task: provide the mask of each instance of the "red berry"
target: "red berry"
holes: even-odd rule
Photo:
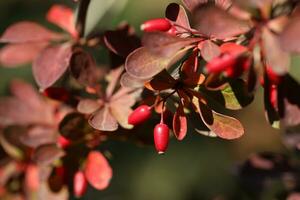
[[[157,18],[159,19],[155,19],[149,20],[145,22],[141,25],[141,30],[146,32],[159,31],[168,31],[171,27],[172,26],[168,19],[162,18]]]
[[[206,65],[206,69],[208,73],[219,73],[226,70],[228,68],[232,67],[236,64],[236,60],[237,60],[236,56],[235,56],[228,54],[222,54],[222,55],[213,59]]]
[[[146,105],[142,105],[138,107],[129,115],[128,119],[128,123],[132,125],[137,125],[144,122],[148,119],[150,118],[151,114],[151,107],[150,107]]]
[[[167,32],[168,34],[176,36],[177,30],[173,25]]]
[[[280,84],[281,80],[282,80],[282,76],[278,75],[273,71],[271,67],[267,66],[266,68],[266,72],[270,82],[272,85],[276,85]]]
[[[77,171],[74,176],[74,183],[73,187],[74,195],[78,198],[82,196],[83,196],[87,189],[87,181],[85,176],[83,172],[81,171]]]
[[[269,93],[270,92],[269,96],[270,100],[270,102],[273,108],[277,108],[277,90],[276,86],[272,85],[271,87],[270,85],[270,89]]]
[[[59,146],[64,149],[68,147],[71,143],[70,140],[69,140],[64,137],[60,135],[58,138],[58,142],[57,140]]]
[[[158,124],[157,124],[154,129],[154,139],[155,147],[158,153],[161,154],[165,152],[168,146],[169,138],[169,129],[167,125],[162,123]]]

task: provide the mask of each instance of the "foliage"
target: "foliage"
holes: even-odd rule
[[[164,153],[172,136],[181,141],[185,138],[189,130],[208,136],[229,140],[237,139],[244,135],[244,128],[239,120],[219,111],[243,109],[252,102],[258,87],[264,87],[264,101],[266,118],[273,128],[292,128],[300,125],[300,85],[289,73],[291,55],[300,53],[299,44],[299,2],[292,0],[243,1],[239,0],[182,0],[183,6],[172,2],[166,7],[165,18],[148,20],[140,26],[144,33],[141,39],[136,35],[134,28],[124,22],[114,30],[101,30],[97,27],[91,28],[89,8],[95,1],[79,0],[76,12],[64,5],[53,5],[45,16],[47,20],[60,28],[60,32],[53,31],[35,22],[29,21],[18,22],[9,26],[0,38],[5,45],[0,51],[0,63],[7,67],[17,67],[25,63],[32,63],[32,71],[40,92],[36,91],[32,86],[20,80],[11,81],[11,96],[0,98],[0,141],[1,145],[0,180],[0,197],[7,199],[67,199],[71,193],[80,198],[84,194],[88,183],[96,189],[103,190],[107,188],[113,175],[112,169],[105,155],[96,149],[103,142],[109,140],[129,140],[139,144],[153,144],[160,155]],[[260,178],[273,175],[280,176],[287,171],[295,179],[293,187],[287,187],[284,196],[290,199],[297,198],[297,194],[291,192],[298,189],[299,173],[296,169],[299,163],[288,163],[292,158],[284,158],[280,155],[253,155],[239,170],[243,182],[262,185]],[[110,59],[110,66],[98,66],[95,53],[104,47]],[[114,1],[107,1],[97,19],[114,10]],[[266,175],[252,180],[247,170],[257,174],[262,170]],[[296,147],[299,141],[295,139],[287,139],[285,144]]]

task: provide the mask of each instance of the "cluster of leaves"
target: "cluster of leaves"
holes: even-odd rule
[[[243,125],[236,119],[221,113],[224,109],[239,110],[251,103],[258,86],[263,85],[266,117],[273,127],[278,128],[281,121],[284,126],[295,126],[300,124],[300,94],[295,92],[300,90],[300,84],[289,75],[290,53],[299,53],[300,15],[297,0],[254,0],[250,1],[234,0],[183,0],[184,7],[173,2],[166,9],[165,18],[146,21],[141,27],[145,32],[141,40],[136,36],[133,28],[127,24],[121,24],[116,30],[84,32],[90,0],[80,0],[78,4],[77,17],[71,9],[61,5],[54,5],[46,15],[47,20],[61,28],[63,32],[54,32],[34,22],[26,21],[16,23],[7,28],[0,38],[0,42],[7,44],[0,50],[0,61],[3,66],[13,67],[32,62],[33,75],[40,90],[38,94],[30,85],[18,80],[11,82],[11,96],[0,99],[0,141],[1,145],[0,180],[0,196],[9,199],[31,199],[43,197],[48,199],[67,199],[70,191],[79,198],[84,194],[87,182],[95,188],[101,190],[107,187],[112,176],[112,170],[103,154],[96,150],[101,143],[109,139],[130,140],[140,144],[153,144],[153,135],[144,130],[152,130],[155,124],[161,122],[154,128],[154,142],[160,153],[166,150],[170,126],[175,137],[179,140],[183,140],[189,130],[211,137],[218,137],[231,140],[241,137],[244,133]],[[110,66],[98,66],[93,53],[105,47],[111,59]],[[138,104],[145,105],[148,110],[141,112],[140,106],[135,112],[131,109]],[[140,117],[148,122],[138,125],[134,123]],[[160,114],[160,120],[155,113]]]

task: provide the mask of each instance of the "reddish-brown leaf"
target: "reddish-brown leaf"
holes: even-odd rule
[[[4,47],[0,50],[0,64],[6,67],[14,67],[32,62],[37,56],[40,51],[45,48],[48,44],[47,42],[40,42],[38,43],[31,43],[13,44],[9,44]]]
[[[219,56],[221,53],[219,46],[214,43],[213,42],[209,40],[205,40],[205,41],[201,43],[200,47],[201,51],[201,55],[206,62],[208,62],[214,58]]]
[[[145,33],[142,39],[142,42],[145,47],[152,53],[163,57],[169,57],[173,55],[181,49],[196,42],[200,40],[199,38],[182,38],[174,36],[171,35],[163,32],[147,32],[149,33]]]
[[[163,57],[150,53],[145,47],[141,47],[132,52],[127,58],[126,60],[125,67],[128,74],[133,77],[140,79],[149,79],[158,73],[165,68],[167,68],[175,62],[177,61],[184,56],[186,52],[189,48],[186,48],[178,52],[174,55],[169,57]]]
[[[39,146],[34,153],[33,158],[33,159],[38,165],[42,165],[43,166],[52,164],[55,161],[63,156],[64,156],[65,153],[59,148],[58,148],[56,144],[48,144],[40,146]]]
[[[74,15],[73,10],[63,5],[56,4],[51,7],[47,13],[46,17],[48,21],[53,23],[65,30],[69,32],[72,36],[76,38],[78,34],[75,28],[75,19]]]
[[[212,2],[209,0],[182,0],[184,4],[191,12],[193,11],[198,7],[209,2]],[[215,4],[225,9],[226,9],[232,4],[231,0],[212,0]]]
[[[194,14],[195,28],[202,33],[209,36],[213,36],[222,39],[229,37],[235,36],[246,32],[250,30],[250,25],[248,21],[240,20],[230,14],[224,10],[219,7],[210,5],[205,5],[196,9],[193,14]]]
[[[182,6],[175,3],[172,3],[167,6],[165,14],[167,16],[165,17],[172,21],[176,23],[176,24],[175,26],[177,31],[180,32],[186,32],[186,30],[187,29],[190,29],[190,25],[189,20],[184,8]],[[176,25],[180,25],[181,26],[177,26]],[[182,26],[183,28],[179,27]]]
[[[92,115],[89,120],[89,124],[94,128],[98,130],[105,131],[113,131],[117,130],[118,126],[117,120],[112,116],[109,106],[105,105],[105,106]]]
[[[290,55],[286,52],[284,52],[281,48],[278,37],[267,29],[263,29],[262,39],[263,43],[263,49],[265,56],[267,64],[276,74],[281,75],[282,75],[288,72],[289,67],[290,63]]]
[[[14,24],[7,28],[5,32],[3,34],[0,39],[0,42],[15,43],[19,43],[36,42],[54,40],[58,40],[62,38],[61,35],[58,34],[49,30],[34,22],[26,21],[22,21],[24,22],[19,22]]]
[[[108,187],[109,184],[113,174],[112,170],[108,162],[104,156],[99,152],[95,151],[91,151],[88,155],[85,166],[84,172],[86,177],[88,181],[95,189],[102,190]]]
[[[187,133],[187,119],[184,112],[184,109],[181,103],[180,103],[173,117],[173,130],[174,134],[178,140],[183,140]]]
[[[72,48],[70,44],[65,44],[63,45],[51,46],[43,50],[41,53],[34,62],[32,68],[34,77],[41,89],[44,89],[51,86],[53,84],[62,76],[67,69],[69,65],[70,60],[72,53]]]

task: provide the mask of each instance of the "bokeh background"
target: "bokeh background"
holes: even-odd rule
[[[100,149],[111,154],[110,162],[115,172],[110,187],[104,191],[96,191],[89,187],[87,196],[83,199],[124,200],[203,200],[208,199],[221,200],[225,196],[229,196],[240,193],[236,172],[237,166],[243,162],[251,153],[268,151],[273,152],[282,152],[286,150],[281,143],[282,133],[271,128],[267,123],[264,117],[262,92],[260,88],[253,104],[241,111],[231,113],[238,117],[245,126],[246,133],[242,138],[234,141],[227,141],[215,138],[210,138],[191,132],[184,141],[180,142],[173,139],[166,154],[158,157],[153,147],[141,147],[128,142],[112,142],[103,144]],[[4,31],[7,26],[14,22],[22,20],[31,20],[40,22],[53,29],[53,27],[46,22],[45,13],[50,6],[55,3],[63,3],[73,7],[76,5],[69,0],[12,0],[6,1],[0,0],[0,34]],[[108,28],[112,28],[122,21],[127,21],[138,30],[141,23],[145,20],[164,16],[164,10],[169,3],[177,1],[163,0],[128,0],[124,8],[100,25]],[[7,95],[7,87],[10,79],[18,77],[34,83],[29,65],[21,68],[0,68],[0,95]],[[294,65],[297,66],[297,61],[293,61]]]

